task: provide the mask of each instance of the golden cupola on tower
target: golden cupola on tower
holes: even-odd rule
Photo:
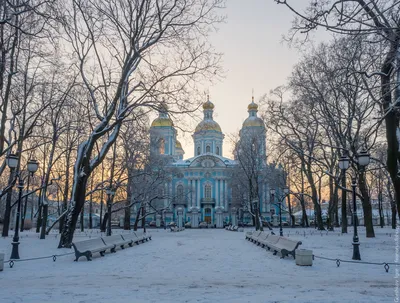
[[[248,106],[249,117],[243,122],[243,127],[260,127],[265,128],[265,125],[262,119],[257,116],[258,109],[258,105],[255,103],[254,102],[254,97],[252,97],[252,101]]]
[[[162,102],[159,108],[159,117],[154,120],[151,125],[151,127],[173,127],[173,121],[169,118],[168,111],[168,107],[166,103],[164,102]]]
[[[207,103],[206,101],[203,105],[204,119],[197,125],[195,129],[195,133],[207,131],[214,131],[221,132],[221,128],[219,124],[215,121],[213,119],[213,110],[215,106],[214,105],[208,98]]]

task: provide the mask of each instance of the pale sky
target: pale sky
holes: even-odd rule
[[[225,157],[231,157],[231,149],[227,135],[238,132],[248,115],[247,106],[251,101],[252,88],[253,89],[256,103],[260,97],[274,88],[285,83],[292,70],[292,66],[298,61],[300,55],[295,48],[289,48],[288,44],[283,41],[283,35],[288,33],[294,16],[285,6],[276,4],[273,0],[227,0],[227,8],[223,11],[227,17],[226,23],[220,25],[219,31],[213,35],[211,40],[217,51],[223,53],[223,67],[226,72],[226,77],[220,82],[209,88],[210,99],[215,105],[214,118],[220,125],[225,136],[223,153]],[[178,137],[185,151],[185,158],[193,157],[193,143],[191,135],[179,133]],[[310,1],[301,0],[303,6]]]

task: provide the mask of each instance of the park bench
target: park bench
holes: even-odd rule
[[[258,238],[257,241],[257,246],[261,246],[260,245],[264,248],[267,242],[267,240],[269,236],[269,234],[265,232],[262,232]]]
[[[136,233],[132,232],[134,233],[124,234],[123,236],[124,240],[128,241],[132,241],[127,245],[132,246],[133,244],[134,243],[138,245],[141,241],[143,244],[144,240],[143,237],[139,238],[136,234]]]
[[[146,241],[146,242],[150,240],[151,240],[151,234],[146,232],[147,233],[143,232],[135,232],[138,237],[138,238],[142,238],[144,241],[142,242]]]
[[[281,254],[281,258],[284,258],[285,256],[292,255],[294,259],[295,257],[295,251],[302,242],[300,241],[292,240],[287,238],[281,237],[280,236],[278,240],[275,244],[270,244],[270,249],[273,251],[275,256],[279,251]]]
[[[272,245],[276,244],[279,241],[280,237],[281,236],[274,235],[270,234],[272,235],[269,235],[267,239],[263,241],[265,248],[266,246],[269,251],[271,249]]]
[[[119,247],[122,249],[126,248],[123,246],[128,245],[132,246],[132,239],[126,239],[126,240],[121,236],[123,235],[112,235],[114,236],[110,236],[102,238],[105,244],[112,245],[116,245],[114,246],[116,247],[110,251],[115,252],[115,248],[117,247]]]
[[[234,226],[232,230],[233,231],[238,231],[238,226]]]
[[[257,242],[257,240],[262,231],[256,231],[254,232],[250,235],[249,240],[252,242]]]
[[[94,238],[96,239],[91,239],[72,243],[75,253],[75,257],[77,258],[73,261],[78,261],[78,260],[81,256],[85,256],[89,262],[90,260],[91,262],[93,254],[99,252],[102,257],[105,253],[108,248],[111,251],[115,252],[115,244],[107,244],[101,239],[103,238]]]

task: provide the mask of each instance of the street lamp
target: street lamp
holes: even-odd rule
[[[166,230],[166,211],[164,208],[163,212],[163,216],[164,230]]]
[[[108,187],[106,190],[107,198],[107,205],[108,211],[107,209],[108,215],[108,220],[107,231],[106,235],[109,236],[111,236],[111,215],[112,201],[114,194],[115,196],[115,191],[112,187]]]
[[[360,245],[358,236],[357,225],[358,220],[357,216],[356,193],[356,186],[357,186],[355,177],[353,177],[351,187],[352,185],[352,191],[353,213],[353,224],[354,230],[352,246],[353,244],[353,255],[352,260],[361,260],[359,246]],[[370,154],[364,149],[359,152],[356,156],[358,164],[358,169],[363,170],[370,162]],[[350,164],[349,158],[346,156],[342,156],[339,160],[339,168],[345,171],[349,168]],[[345,217],[341,220],[346,219]]]
[[[17,188],[19,189],[19,193],[17,207],[16,219],[14,235],[12,245],[12,251],[10,259],[20,259],[19,254],[19,225],[21,208],[22,192],[24,186],[24,182],[19,172],[17,175],[18,179],[18,183]],[[15,154],[11,154],[6,158],[6,162],[10,169],[13,170],[17,168],[18,164],[18,158]],[[35,160],[28,160],[28,169],[29,173],[33,173],[37,171],[38,167],[38,162]]]
[[[282,197],[278,198],[279,214],[279,222],[280,232],[280,236],[283,236],[282,219],[282,203],[283,201],[290,192],[289,188],[288,187],[284,187],[282,191],[283,191],[284,195]],[[274,201],[275,189],[270,189],[270,193],[272,197],[272,202]]]
[[[30,159],[27,164],[28,171],[27,188],[28,193],[29,191],[30,181],[30,177],[36,172],[39,166],[38,160]],[[28,195],[26,195],[25,200],[24,208],[23,213],[21,217],[21,224],[20,231],[22,232],[24,229],[25,218],[27,209],[28,201]]]

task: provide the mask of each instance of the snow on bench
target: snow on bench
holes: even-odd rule
[[[90,260],[91,262],[93,254],[99,252],[101,256],[105,256],[104,255],[107,249],[110,249],[110,253],[111,251],[115,252],[115,244],[111,244],[107,245],[102,239],[103,238],[94,238],[96,239],[91,239],[72,243],[75,253],[76,259],[73,261],[78,261],[78,260],[81,256],[85,256],[89,262]]]
[[[185,230],[185,229],[184,227],[180,227],[180,228],[176,226],[171,226],[170,228],[171,232],[179,232]]]
[[[246,233],[246,239],[260,246],[265,247],[269,250],[273,251],[275,256],[279,252],[281,253],[281,257],[284,258],[285,256],[292,255],[295,259],[295,250],[303,243],[300,241],[292,240],[287,238],[265,233],[266,232],[260,231],[256,231],[251,233],[250,232]]]
[[[226,230],[233,231],[238,231],[238,226],[230,225],[230,226],[225,228]]]
[[[302,243],[301,241],[297,241],[282,237],[279,237],[278,241],[276,243],[270,244],[270,249],[274,251],[274,255],[275,255],[279,252],[281,253],[281,257],[284,258],[285,256],[292,255],[294,259],[295,257],[295,251]]]
[[[115,245],[115,248],[111,250],[113,252],[116,250],[114,249],[119,246],[122,249],[126,248],[123,246],[128,245],[133,246],[131,245],[133,241],[131,239],[127,239],[125,240],[122,235],[112,235],[114,236],[110,236],[102,238],[105,243],[106,244],[111,245]]]

